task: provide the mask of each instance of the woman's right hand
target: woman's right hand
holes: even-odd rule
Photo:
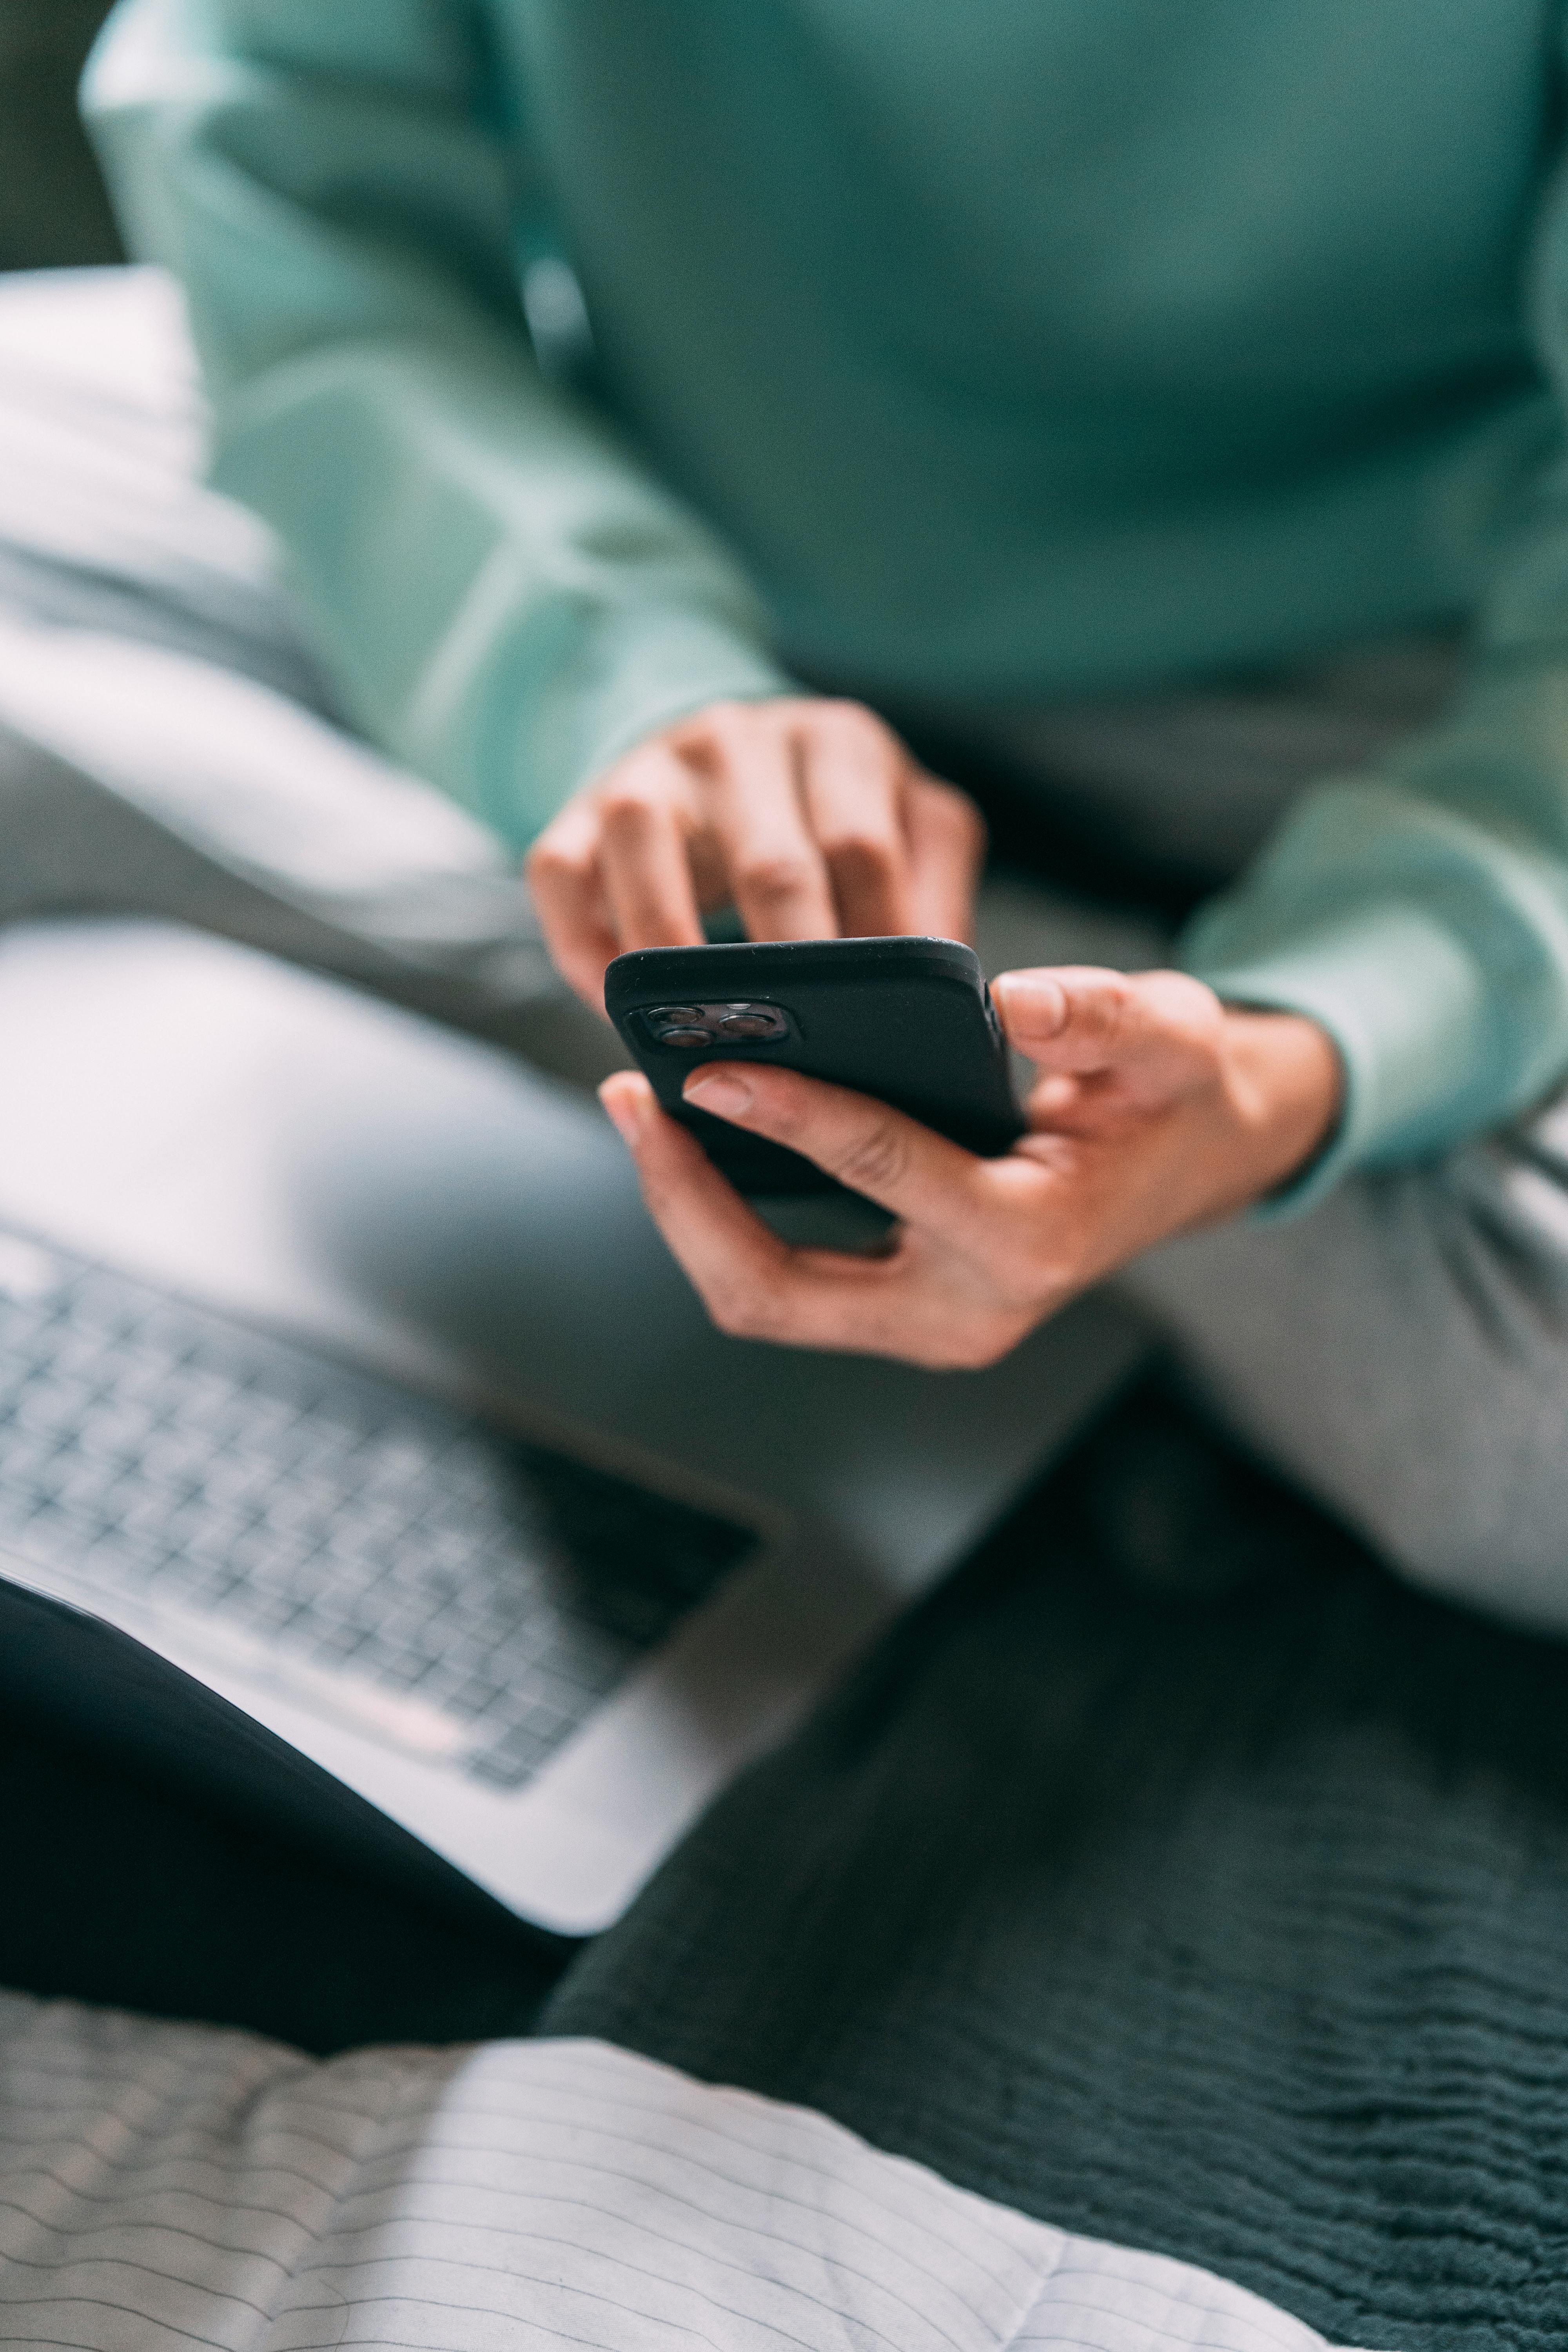
[[[984,825],[969,797],[924,772],[898,737],[866,707],[846,700],[781,698],[754,703],[719,702],[661,730],[579,792],[537,839],[525,867],[547,943],[560,971],[583,1000],[602,1013],[605,968],[626,949],[701,943],[703,913],[732,903],[752,940],[909,933],[967,939],[984,841]]]

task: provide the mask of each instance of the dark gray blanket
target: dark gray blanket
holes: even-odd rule
[[[723,1801],[624,1922],[571,1967],[540,2020],[545,2031],[600,2034],[700,2074],[809,2105],[983,2192],[1075,2229],[1169,2251],[1241,2280],[1338,2340],[1423,2352],[1561,2347],[1568,2327],[1568,1650],[1500,1632],[1403,1590],[1318,1516],[1246,1470],[1155,1393],[1127,1402],[955,1584],[904,1626],[805,1734]]]

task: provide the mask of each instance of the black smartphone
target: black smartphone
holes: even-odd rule
[[[978,960],[966,945],[939,938],[896,936],[651,949],[625,953],[610,962],[605,980],[605,1010],[664,1108],[695,1132],[715,1163],[739,1190],[757,1197],[841,1192],[844,1189],[802,1156],[684,1103],[680,1090],[688,1072],[705,1060],[744,1059],[776,1063],[881,1100],[979,1154],[1005,1152],[1025,1129],[1012,1086],[1004,1036]]]

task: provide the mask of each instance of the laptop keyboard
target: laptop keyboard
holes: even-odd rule
[[[0,1234],[0,1547],[99,1590],[207,1616],[337,1687],[376,1694],[386,1717],[449,1726],[451,1761],[505,1790],[522,1785],[626,1675],[755,1549],[756,1531],[674,1501],[453,1409],[57,1250]]]

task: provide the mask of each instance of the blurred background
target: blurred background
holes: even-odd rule
[[[113,262],[123,257],[101,181],[78,121],[75,97],[78,79],[92,40],[109,11],[109,0],[0,0],[0,270]]]

